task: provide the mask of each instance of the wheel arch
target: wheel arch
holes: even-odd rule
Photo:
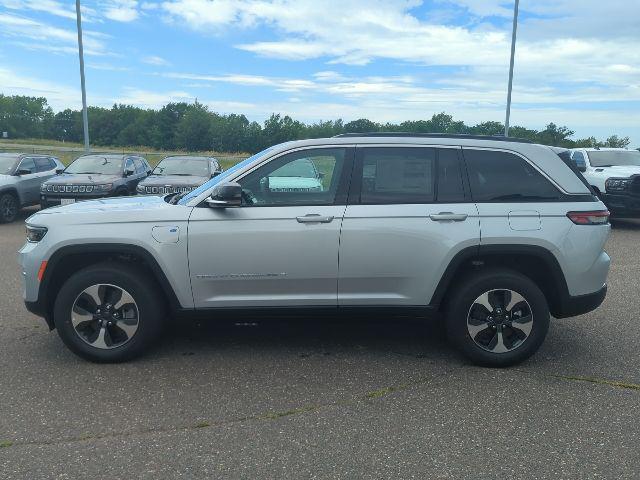
[[[569,297],[569,292],[564,274],[557,259],[553,253],[544,247],[529,245],[507,244],[472,246],[457,253],[447,267],[436,289],[429,305],[435,308],[441,309],[445,306],[452,289],[468,272],[479,271],[486,268],[497,267],[508,268],[522,274],[535,282],[545,295],[551,312],[556,317],[562,316],[563,306]]]
[[[164,272],[155,258],[149,251],[140,246],[125,244],[98,244],[68,245],[59,249],[49,258],[39,289],[38,296],[39,309],[44,317],[49,327],[53,329],[52,311],[56,296],[65,279],[80,269],[105,261],[122,262],[129,264],[134,263],[147,270],[160,287],[171,309],[175,311],[181,307],[174,290]]]

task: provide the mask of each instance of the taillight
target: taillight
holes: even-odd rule
[[[578,225],[600,225],[607,224],[609,221],[610,212],[606,210],[601,211],[573,212],[567,213],[567,217],[572,220],[572,222]]]

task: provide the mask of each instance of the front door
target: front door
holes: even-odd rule
[[[195,308],[230,307],[297,306],[337,306],[338,253],[340,229],[345,209],[348,185],[352,168],[352,150],[347,148],[314,148],[291,152],[271,160],[237,180],[243,188],[243,202],[241,207],[220,209],[206,206],[195,208],[190,218],[188,235],[190,274]]]
[[[449,263],[457,252],[479,244],[480,236],[478,214],[475,204],[470,200],[459,148],[437,148],[420,146],[382,147],[358,148],[356,167],[354,173],[352,193],[344,218],[340,244],[339,306],[378,305],[426,306],[430,302],[437,285]]]

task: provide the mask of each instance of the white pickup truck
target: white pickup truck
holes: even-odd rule
[[[572,150],[571,159],[608,208],[614,217],[640,217],[640,151],[636,150],[605,148],[581,148]]]

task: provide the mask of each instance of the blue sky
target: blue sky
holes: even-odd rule
[[[222,113],[242,113],[259,122],[275,111],[306,121],[366,118],[384,122],[426,118],[443,110],[470,124],[488,120],[503,121],[513,1],[491,0],[174,0],[160,1],[82,1],[88,100],[91,105],[131,104],[156,108],[170,101],[199,101]],[[514,88],[512,122],[537,129],[552,121],[576,130],[576,137],[617,135],[630,136],[635,147],[640,145],[640,2],[633,0],[522,0]],[[74,2],[53,0],[0,0],[0,89],[1,93],[46,96],[54,110],[80,105]]]

